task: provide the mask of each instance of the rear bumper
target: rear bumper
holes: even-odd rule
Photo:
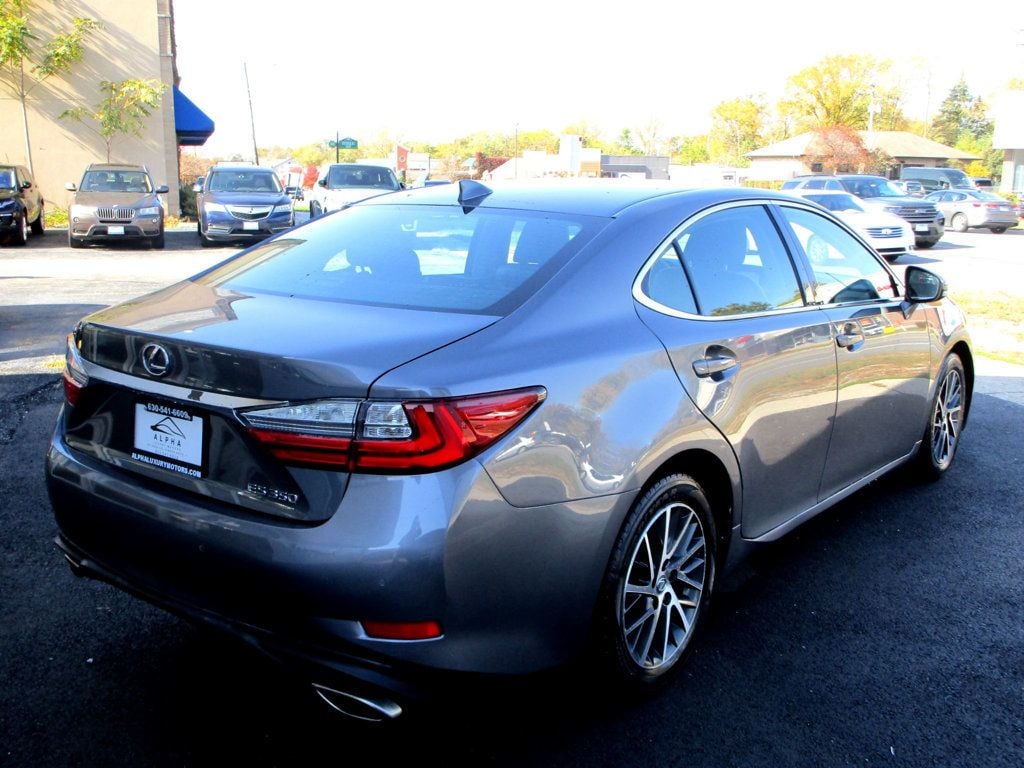
[[[325,686],[341,678],[409,700],[433,694],[439,676],[528,674],[565,663],[580,652],[586,640],[619,509],[632,500],[616,496],[530,509],[512,507],[505,502],[480,464],[472,461],[438,474],[402,477],[354,476],[337,513],[328,521],[314,525],[267,520],[139,476],[74,451],[63,442],[58,428],[47,457],[47,483],[59,531],[58,544],[75,568],[173,612],[228,631]],[[361,620],[393,621],[440,621],[444,636],[424,641],[388,641],[366,637]]]

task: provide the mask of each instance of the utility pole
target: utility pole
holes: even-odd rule
[[[251,132],[253,144],[255,164],[259,166],[259,157],[255,133],[254,119],[252,101],[246,62],[243,61],[243,69],[245,77],[248,100],[250,114]]]

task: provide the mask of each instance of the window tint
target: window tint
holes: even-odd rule
[[[276,175],[271,171],[225,170],[213,172],[206,187],[206,192],[231,192],[252,193],[257,192],[280,193],[282,189]]]
[[[784,217],[788,220],[810,263],[816,283],[816,298],[827,303],[841,303],[894,298],[896,292],[891,277],[874,254],[851,235],[831,221],[811,211],[781,206]]]
[[[691,283],[700,315],[723,316],[799,306],[803,304],[799,283],[788,255],[768,214],[762,206],[744,206],[719,211],[704,217],[685,229],[676,241],[686,273]]]
[[[824,189],[825,184],[825,180],[821,179],[813,179],[806,182],[805,188],[810,189]]]
[[[290,236],[279,238],[249,251],[240,261],[228,262],[221,270],[226,288],[395,307],[488,314],[506,314],[533,293],[602,227],[606,220],[589,217],[564,217],[513,210],[478,208],[467,214],[459,206],[418,206],[376,205],[355,207],[307,225]]]

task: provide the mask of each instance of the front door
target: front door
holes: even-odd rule
[[[665,344],[679,379],[696,405],[731,444],[741,467],[743,488],[742,535],[757,538],[814,505],[828,449],[836,403],[836,353],[828,315],[805,302],[802,285],[767,209],[758,203],[717,209],[686,225],[650,266],[642,281],[641,318]]]

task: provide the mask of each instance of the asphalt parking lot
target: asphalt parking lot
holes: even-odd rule
[[[461,765],[572,766],[1018,766],[1024,763],[1024,471],[1024,379],[1019,368],[985,363],[957,464],[941,482],[921,487],[895,472],[757,554],[725,579],[707,630],[685,672],[658,698],[627,702],[595,686],[583,669],[506,688],[466,701],[454,701],[397,729],[364,729],[335,719],[316,705],[308,691],[268,661],[104,585],[72,577],[52,543],[55,528],[42,481],[44,451],[60,405],[59,358],[64,335],[82,315],[203,269],[234,253],[234,248],[200,249],[194,231],[169,232],[165,253],[122,248],[69,251],[56,231],[22,249],[0,248],[0,597],[0,763],[13,766],[347,765],[358,754],[389,766],[411,760]],[[937,248],[907,257],[975,290],[1024,284],[1024,231],[1001,235],[949,233]]]

